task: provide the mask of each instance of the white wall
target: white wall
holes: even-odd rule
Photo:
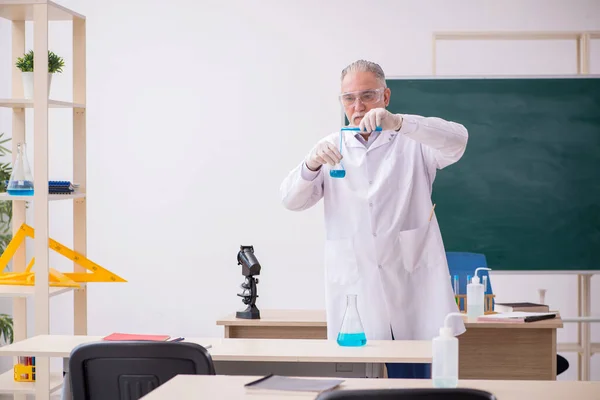
[[[87,15],[88,107],[88,254],[91,259],[129,280],[127,284],[91,284],[89,291],[89,334],[103,334],[115,331],[171,333],[184,336],[223,335],[214,320],[243,307],[236,294],[243,279],[235,258],[240,244],[253,244],[263,268],[259,286],[259,308],[323,308],[324,302],[322,271],[322,206],[297,214],[282,209],[278,191],[280,182],[320,137],[340,127],[337,97],[340,69],[359,57],[379,62],[389,76],[431,74],[431,33],[442,30],[600,30],[600,2],[592,0],[460,1],[216,1],[64,0],[60,3]],[[439,45],[439,74],[575,73],[574,43],[522,43],[518,44],[444,43]],[[576,277],[554,276],[495,276],[494,288],[501,300],[537,300],[537,288],[548,288],[547,302],[566,315],[576,315]],[[71,129],[68,111],[51,111],[51,179],[71,179]],[[70,99],[71,61],[70,25],[51,24],[50,48],[66,58],[65,74],[54,78],[52,98]],[[51,205],[51,237],[71,246],[71,203],[61,202]],[[72,333],[72,300],[68,295],[52,299],[51,333]],[[3,20],[0,24],[0,72],[4,77],[10,69],[10,24]],[[0,132],[10,132],[10,111],[0,109]],[[559,341],[575,341],[575,326],[568,326],[559,333]],[[600,278],[593,278],[594,312],[599,312]],[[600,73],[599,46],[594,44],[593,72]],[[592,378],[600,379],[600,357],[594,356]],[[1,79],[0,97],[9,97],[10,81]],[[54,256],[51,265],[66,271],[70,264]],[[573,379],[577,373],[574,365],[561,379]],[[600,329],[594,326],[593,339],[600,341]],[[573,364],[576,355],[565,354]]]

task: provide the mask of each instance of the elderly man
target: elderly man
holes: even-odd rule
[[[457,162],[465,151],[468,135],[464,125],[433,117],[391,113],[385,109],[390,103],[391,90],[387,87],[383,70],[375,63],[359,60],[346,67],[341,74],[341,93],[339,97],[350,125],[360,130],[331,133],[318,142],[302,162],[289,173],[281,185],[282,205],[291,210],[298,211],[310,208],[323,198],[326,234],[325,253],[326,305],[328,338],[335,339],[341,326],[348,293],[357,295],[359,312],[367,339],[430,340],[437,335],[446,315],[458,310],[453,293],[442,238],[431,200],[432,186],[437,170]],[[429,378],[430,364],[388,364],[388,377]],[[453,334],[458,335],[464,332],[464,323],[454,317]],[[346,172],[345,177],[329,173],[340,161]]]

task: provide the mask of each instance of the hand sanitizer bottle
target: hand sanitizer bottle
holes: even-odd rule
[[[489,268],[480,267],[475,270],[475,274],[471,281],[467,286],[467,311],[468,321],[475,322],[479,316],[484,315],[484,287],[479,281],[479,277],[477,274],[479,270],[492,270]]]
[[[448,313],[445,319],[444,327],[440,328],[439,336],[432,340],[432,378],[434,387],[439,388],[455,388],[458,384],[458,348],[459,344],[457,338],[453,336],[451,327],[449,325],[449,319],[454,316],[463,317],[461,313]]]

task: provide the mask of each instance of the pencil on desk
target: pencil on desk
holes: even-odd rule
[[[436,206],[436,204],[433,204],[433,205],[430,215],[429,220],[430,222],[434,214],[434,210]]]

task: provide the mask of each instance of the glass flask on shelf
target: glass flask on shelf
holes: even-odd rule
[[[7,187],[7,191],[9,195],[28,196],[32,196],[34,193],[34,186],[33,177],[27,156],[26,143],[17,143],[17,153],[10,178]]]
[[[367,340],[359,314],[357,306],[357,294],[347,294],[347,303],[341,327],[337,339],[337,343],[341,346],[349,346],[351,347],[362,346],[366,344]]]

